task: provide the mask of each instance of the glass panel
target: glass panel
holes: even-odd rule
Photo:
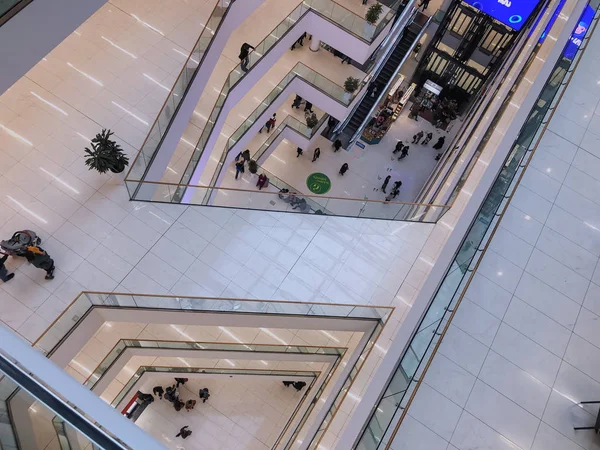
[[[382,441],[400,408],[406,405],[420,380],[418,379],[426,363],[433,356],[433,348],[440,338],[440,330],[447,325],[452,310],[457,307],[457,303],[461,297],[474,267],[474,262],[481,254],[481,249],[490,235],[489,228],[499,220],[494,220],[502,206],[506,204],[505,197],[514,179],[522,172],[524,164],[542,135],[540,129],[550,113],[550,106],[561,86],[556,80],[557,73],[562,75],[561,82],[565,83],[564,78],[571,63],[567,58],[561,58],[557,63],[549,80],[538,97],[545,101],[538,101],[531,110],[501,170],[473,222],[430,305],[425,317],[423,318],[387,387],[378,406],[372,416],[358,443],[357,448],[373,449],[381,447]],[[406,381],[414,377],[416,381],[407,386]],[[393,406],[388,400],[394,397]],[[398,422],[394,431],[400,426]]]

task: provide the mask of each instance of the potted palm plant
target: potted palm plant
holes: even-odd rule
[[[91,141],[91,149],[87,147],[85,149],[86,156],[85,163],[90,170],[94,169],[101,173],[105,173],[109,170],[114,173],[121,173],[129,163],[129,159],[123,151],[119,144],[109,138],[115,133],[103,128],[102,132],[97,134]]]
[[[381,3],[377,2],[370,6],[366,13],[365,18],[366,21],[365,26],[365,32],[368,37],[372,37],[375,30],[375,25],[379,19],[380,16],[383,10],[383,7]]]
[[[360,81],[358,78],[355,78],[351,76],[345,80],[344,85],[345,92],[344,97],[344,101],[347,102],[349,101],[352,95],[358,88]]]

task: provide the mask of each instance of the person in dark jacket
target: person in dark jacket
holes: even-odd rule
[[[179,432],[175,437],[182,437],[184,440],[192,434],[192,430],[188,430],[189,426],[185,426],[181,428]]]
[[[250,50],[254,50],[255,48],[249,44],[248,43],[244,43],[241,47],[240,51],[239,58],[241,62],[241,68],[243,72],[248,72],[249,56]]]
[[[408,156],[408,152],[410,147],[407,145],[408,146],[404,146],[398,159],[399,161],[407,156]]]
[[[302,98],[301,96],[297,95],[296,95],[294,100],[291,106],[294,108],[299,109],[303,99]]]
[[[389,182],[391,178],[391,175],[388,175],[385,179],[381,187],[381,190],[384,192],[382,193],[386,193],[386,189]]]
[[[301,156],[303,153],[303,149],[299,147],[297,147],[297,158]]]
[[[54,272],[55,268],[54,261],[41,247],[35,246],[29,246],[26,250],[24,255],[29,262],[35,267],[46,271],[46,279],[50,280],[54,278]]]
[[[10,280],[14,277],[14,273],[8,273],[8,271],[5,266],[5,263],[9,255],[4,255],[0,260],[0,280],[1,278],[3,282],[6,282]]]
[[[185,383],[189,380],[186,378],[174,378],[176,382],[176,388],[177,388],[181,385],[185,385]]]
[[[203,401],[204,404],[206,401],[210,396],[209,389],[207,388],[203,388],[199,390],[199,396]]]
[[[434,149],[439,150],[442,148],[445,142],[445,136],[443,136],[438,139],[438,141],[433,146]]]
[[[398,141],[393,152],[393,154],[395,154],[402,151],[402,150],[404,146],[402,142],[403,141]]]
[[[164,390],[162,387],[163,386],[157,386],[153,388],[153,393],[154,395],[158,395],[161,400],[163,398]]]
[[[307,37],[307,33],[305,31],[291,47],[291,50],[294,50],[296,45],[299,44],[297,45],[303,46],[303,40]]]
[[[320,156],[320,148],[318,147],[314,150],[312,162],[315,162]]]
[[[427,145],[432,138],[433,138],[433,135],[430,131],[426,136],[422,143],[422,145]]]
[[[293,386],[298,392],[301,390],[306,386],[306,382],[300,381],[299,382],[295,382],[294,381]]]
[[[334,149],[334,153],[335,152],[339,151],[342,146],[342,142],[338,139],[336,139],[332,145]]]
[[[312,110],[312,106],[313,106],[311,102],[307,101],[306,100],[304,111],[307,112],[305,111],[313,112]]]
[[[238,179],[238,176],[241,172],[243,175],[244,171],[244,162],[245,161],[241,160],[235,163],[236,170],[235,179]]]
[[[339,174],[343,176],[347,171],[349,168],[349,167],[348,163],[344,163],[341,167],[339,173]]]

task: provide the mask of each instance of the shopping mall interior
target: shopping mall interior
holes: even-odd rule
[[[0,450],[185,449],[246,450],[600,450],[600,67],[599,0],[6,0],[0,2],[0,342]]]

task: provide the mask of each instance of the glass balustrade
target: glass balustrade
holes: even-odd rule
[[[165,341],[121,339],[92,373],[84,383],[85,386],[92,389],[123,353],[127,348],[149,348],[175,350],[208,351],[244,352],[277,353],[312,355],[325,355],[341,357],[345,354],[346,348],[305,346],[279,345],[248,344],[228,343],[195,342],[183,341]]]
[[[0,353],[0,417],[2,418],[0,426],[0,447],[4,450],[44,450],[59,445],[66,449],[76,448],[71,443],[78,442],[78,448],[89,448],[102,450],[129,449],[130,447],[112,435],[99,424],[85,415],[74,405],[47,386],[35,376],[19,365],[17,361]],[[48,435],[45,425],[56,414],[61,416],[61,429],[56,438]]]
[[[53,350],[84,317],[94,307],[100,307],[155,308],[159,309],[206,312],[247,313],[274,315],[309,316],[316,317],[349,318],[367,320],[386,321],[393,310],[391,307],[375,307],[359,305],[350,305],[323,303],[308,303],[281,301],[230,299],[226,299],[203,297],[184,297],[110,293],[82,292],[42,335],[33,345],[36,349],[48,356]]]
[[[311,129],[304,123],[292,116],[288,115],[280,124],[261,146],[251,159],[258,162],[278,137],[286,128],[290,128],[308,140],[312,139],[329,116],[324,113],[315,127]],[[269,184],[281,190],[286,189],[291,192],[300,192],[262,167],[258,170],[268,176],[269,180]],[[215,185],[223,169],[226,158],[231,148],[237,141],[230,139],[226,150],[223,154],[211,182],[211,186]],[[312,199],[306,199],[311,209],[315,211],[320,209],[326,214],[332,214]],[[204,199],[204,204],[208,204],[212,192],[210,189]]]
[[[346,93],[343,87],[330,80],[302,63],[297,63],[250,115],[232,135],[228,140],[225,148],[222,153],[214,174],[220,173],[229,151],[249,129],[263,113],[282,93],[285,89],[295,78],[299,78],[347,107],[358,92],[358,90],[353,94]],[[189,183],[213,131],[216,122],[229,93],[229,85],[228,81],[219,96],[209,119],[194,150],[181,180],[182,186],[176,197],[176,201],[181,199],[186,189],[184,185]],[[211,185],[213,185],[218,175],[214,176]]]
[[[297,7],[255,47],[248,57],[247,70],[251,70],[260,60],[308,11],[312,11],[325,18],[367,43],[373,42],[394,18],[397,12],[407,7],[400,0],[396,0],[376,25],[371,25],[362,17],[331,0],[305,0]],[[132,182],[143,180],[147,169],[152,161],[173,118],[193,78],[212,39],[218,32],[219,27],[225,15],[226,8],[218,7],[219,2],[213,12],[194,49],[163,106],[126,178]],[[218,97],[196,148],[204,148],[229,92],[246,73],[239,63],[229,74]],[[415,0],[407,2],[411,7]]]
[[[491,235],[490,230],[498,225],[509,198],[514,194],[519,176],[525,169],[560,99],[560,93],[566,88],[572,72],[567,69],[580,58],[589,38],[589,33],[573,61],[563,58],[559,60],[539,96],[539,100],[532,109],[509,153],[502,168],[475,218],[428,309],[390,381],[379,403],[374,410],[355,448],[363,450],[389,449],[399,428],[416,388],[424,376],[423,372],[428,362],[434,355],[434,351],[452,314],[457,307],[483,254]],[[395,427],[392,432],[390,428],[395,421]],[[594,24],[599,20],[596,14]]]
[[[333,415],[340,405],[375,342],[393,310],[391,307],[383,307],[322,303],[310,303],[279,301],[249,300],[142,295],[110,293],[82,292],[33,345],[37,349],[45,355],[51,355],[53,351],[85,317],[93,307],[109,307],[146,308],[170,310],[266,314],[281,315],[338,318],[348,318],[375,321],[373,330],[357,362],[351,369],[344,381],[343,389],[337,394],[326,416],[326,427],[320,427],[319,437],[323,434]],[[303,435],[309,431],[303,428],[309,416],[315,420],[311,413],[316,407],[318,412],[324,405],[321,401],[311,405],[306,415],[301,421],[284,448],[292,448],[299,435]],[[326,354],[335,350],[319,347],[316,354],[322,351]],[[317,393],[319,397],[325,388],[324,384]],[[107,368],[106,364],[102,364],[103,368]],[[332,377],[332,372],[326,377]],[[60,423],[54,426],[62,427]]]
[[[221,6],[222,2],[217,2],[190,54],[187,59],[154,122],[127,176],[129,178],[141,180],[160,146],[162,140],[186,93],[203,61],[205,55],[211,44],[213,39],[218,32],[229,8],[234,4],[236,0],[230,0],[226,6]]]
[[[309,195],[296,193],[292,196],[267,190],[248,190],[244,189],[187,185],[189,200],[177,203],[192,205],[206,205],[205,199],[207,194],[211,195],[210,205],[215,206],[243,209],[252,209],[265,211],[313,214],[327,214],[337,216],[428,223],[436,223],[451,207],[447,205],[424,204],[397,202],[390,201],[335,197],[329,197],[321,195]],[[172,203],[175,196],[180,196],[181,185],[177,184],[143,181],[142,185],[151,187],[152,195],[145,193],[137,196],[136,200],[156,202]],[[312,209],[309,204],[309,199],[321,206],[316,210]],[[135,189],[140,182],[132,182],[135,186],[130,186],[126,183],[129,189]]]

